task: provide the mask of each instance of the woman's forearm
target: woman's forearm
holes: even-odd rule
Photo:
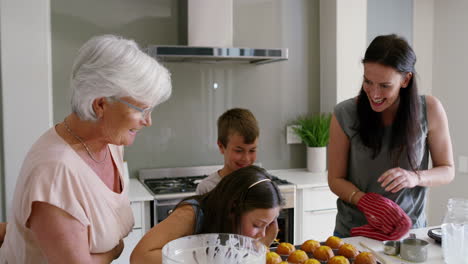
[[[110,264],[114,259],[114,257],[108,252],[104,253],[97,253],[91,254],[91,263],[96,264]]]
[[[0,248],[3,243],[6,233],[6,231],[7,223],[0,223]]]
[[[450,183],[454,178],[455,174],[454,168],[453,165],[447,165],[443,166],[439,166],[426,170],[418,171],[419,175],[419,186],[423,186],[428,187],[437,186]]]
[[[329,178],[328,182],[331,190],[334,193],[342,200],[348,203],[354,204],[358,204],[357,203],[361,197],[365,194],[360,190],[354,184],[343,178]]]
[[[108,252],[102,253],[91,254],[93,264],[107,264],[112,262],[113,260],[118,258],[121,254],[124,248],[124,244],[123,240],[120,240],[118,245]]]
[[[131,257],[130,258],[130,263],[133,264],[161,264],[162,262],[162,250],[160,249],[155,249],[144,253],[136,254],[132,253]]]
[[[91,253],[85,254],[87,255],[82,254],[79,256],[75,256],[71,259],[66,260],[66,264],[72,264],[76,263],[77,264],[81,263],[102,264],[110,264],[113,260],[117,258],[116,254],[113,249],[111,251],[103,253]],[[47,256],[47,262],[51,264],[59,264],[64,263],[64,258],[55,256],[51,257],[52,256]]]

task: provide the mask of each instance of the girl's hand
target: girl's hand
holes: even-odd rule
[[[277,219],[276,219],[266,227],[265,233],[265,237],[259,239],[268,249],[270,246],[276,238],[279,230],[278,226]]]
[[[420,175],[416,174],[415,172],[406,170],[398,167],[399,168],[393,168],[385,172],[379,177],[377,181],[381,183],[381,185],[386,191],[390,192],[395,193],[405,188],[412,188],[418,185],[420,181]]]

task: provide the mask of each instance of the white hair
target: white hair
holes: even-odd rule
[[[96,121],[97,118],[92,106],[93,101],[97,98],[104,97],[129,97],[153,107],[165,101],[170,97],[172,88],[171,83],[170,74],[168,70],[154,59],[139,49],[135,41],[112,35],[103,35],[94,37],[87,41],[80,49],[73,65],[70,82],[72,93],[71,100],[72,110],[83,120]]]

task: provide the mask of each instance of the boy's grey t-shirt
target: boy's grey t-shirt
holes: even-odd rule
[[[388,152],[391,135],[391,126],[385,127],[381,151],[373,160],[372,157],[372,151],[362,144],[361,138],[355,128],[358,121],[356,99],[352,98],[342,102],[335,106],[334,113],[337,120],[350,142],[346,180],[352,183],[363,192],[372,192],[380,194],[394,201],[406,212],[413,222],[413,228],[423,227],[426,225],[425,206],[427,188],[419,186],[410,189],[406,188],[396,193],[391,193],[386,191],[377,180],[384,172],[394,167],[392,158]],[[338,199],[337,204],[338,211],[336,221],[335,231],[345,237],[349,237],[351,228],[367,224],[367,221],[363,213],[358,210],[357,207],[345,201]],[[425,96],[420,96],[421,108],[421,127],[419,140],[416,144],[418,149],[417,158],[420,170],[424,170],[428,168],[427,122],[426,105]],[[399,161],[399,167],[408,170],[412,170],[406,157],[406,151],[403,151]],[[333,160],[327,166],[333,166]]]
[[[221,180],[222,179],[217,170],[215,172],[211,174],[200,182],[197,186],[196,190],[196,194],[199,195],[204,194],[212,190]]]

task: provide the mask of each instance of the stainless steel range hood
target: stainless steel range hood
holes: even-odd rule
[[[182,46],[159,46],[155,45],[147,48],[147,53],[161,61],[174,62],[184,62],[207,63],[217,63],[221,62],[228,63],[241,63],[262,64],[286,60],[288,59],[288,49],[267,49],[245,48],[238,48],[232,47],[228,48],[224,47],[204,47]]]
[[[152,56],[156,58],[160,61],[175,62],[216,63],[222,62],[225,63],[239,63],[262,64],[286,60],[288,59],[288,48],[255,48],[233,47],[233,0],[187,0],[187,18],[188,46],[176,45],[156,45],[147,47],[146,51]]]

